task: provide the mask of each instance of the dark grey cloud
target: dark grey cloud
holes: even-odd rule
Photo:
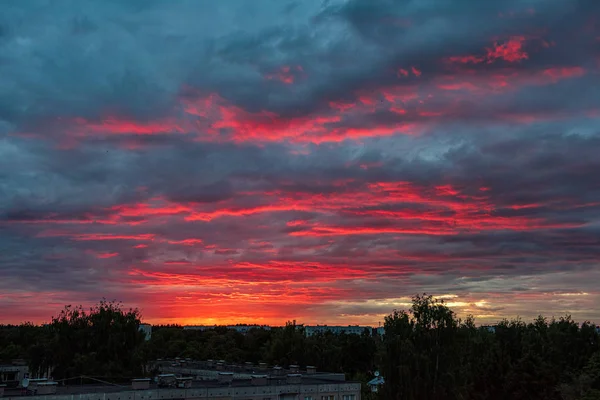
[[[55,311],[33,305],[32,292],[48,298],[48,304],[90,302],[104,296],[143,306],[148,318],[163,319],[176,312],[170,304],[221,299],[240,318],[252,311],[279,320],[375,321],[394,308],[402,308],[412,294],[425,291],[448,296],[459,310],[487,318],[569,311],[582,318],[600,318],[590,307],[600,296],[593,284],[597,269],[600,210],[600,187],[596,178],[600,138],[596,123],[600,108],[598,88],[600,25],[591,17],[599,11],[597,1],[509,1],[486,4],[469,1],[231,1],[210,5],[193,0],[173,2],[5,1],[0,7],[0,286],[0,314],[42,320]]]

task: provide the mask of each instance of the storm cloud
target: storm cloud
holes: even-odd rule
[[[489,2],[430,0],[229,1],[214,3],[186,0],[171,2],[12,0],[0,4],[0,314],[3,322],[45,321],[65,304],[90,304],[106,296],[141,308],[145,319],[154,322],[204,323],[255,322],[279,324],[292,319],[307,323],[377,323],[395,308],[406,308],[413,294],[426,292],[445,297],[461,314],[472,313],[482,323],[505,317],[572,314],[576,319],[600,320],[597,309],[600,249],[600,124],[600,2],[544,0]]]

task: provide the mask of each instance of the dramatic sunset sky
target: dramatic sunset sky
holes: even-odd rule
[[[3,0],[0,5],[0,323],[46,322],[66,304],[91,305],[104,297],[141,309],[146,322],[187,324],[264,323],[279,325],[295,318],[299,323],[378,324],[387,313],[409,307],[410,295],[425,292],[444,297],[461,316],[471,312],[480,324],[507,318],[572,314],[575,319],[600,322],[600,0],[174,0]]]

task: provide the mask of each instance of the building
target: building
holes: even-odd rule
[[[317,372],[315,368],[309,366],[303,371],[298,366],[292,365],[287,368],[277,367],[268,367],[264,364],[255,365],[248,363],[241,365],[230,365],[220,361],[196,361],[179,359],[177,360],[157,360],[155,363],[161,373],[154,379],[144,378],[132,380],[129,388],[112,385],[92,385],[52,386],[52,400],[128,400],[140,399],[163,400],[171,399],[184,400],[317,400],[360,400],[361,386],[359,382],[346,381],[343,374]],[[18,388],[10,389],[5,388],[4,400],[18,400],[22,393]],[[39,391],[27,396],[27,400],[46,400],[49,398],[39,395]],[[50,389],[44,387],[44,393]]]
[[[381,326],[380,327],[374,328],[373,327],[374,334],[381,336],[384,336],[385,334],[385,328]]]
[[[152,326],[149,324],[140,324],[139,329],[140,331],[144,333],[145,337],[146,342],[147,341],[151,339],[152,330]]]
[[[24,360],[13,360],[12,362],[4,364],[0,364],[0,383],[9,386],[15,386],[19,384],[25,378],[29,378],[29,368]]]
[[[271,327],[267,325],[228,325],[222,327],[229,329],[245,334],[252,329],[256,329],[271,330]],[[214,329],[221,326],[215,325],[210,326],[200,325],[196,325],[194,326],[184,326],[183,329],[186,330],[197,330],[204,331]]]
[[[359,335],[363,334],[366,330],[371,336],[373,328],[372,327],[355,325],[355,326],[350,325],[346,326],[337,326],[319,325],[314,326],[304,326],[304,331],[306,336],[309,337],[319,333],[323,333],[330,332],[334,334],[339,334],[343,333],[348,334],[355,334]]]
[[[376,335],[383,336],[385,332],[384,327],[378,327],[376,328],[368,326],[348,325],[349,326],[307,325],[296,325],[294,320],[294,324],[297,329],[304,329],[305,335],[308,337],[320,333],[330,332],[334,334],[339,334],[343,333],[348,334],[355,334],[362,335],[366,329],[369,335]],[[247,333],[252,329],[272,330],[272,327],[267,325],[229,325],[225,326],[213,325],[195,325],[193,326],[184,326],[183,330],[194,330],[205,331],[221,327],[237,331],[243,334]]]
[[[253,329],[271,330],[271,327],[267,325],[229,325],[228,324],[227,329],[231,329],[244,334]]]
[[[204,331],[216,328],[218,326],[216,325],[212,326],[198,325],[194,325],[192,326],[184,326],[183,329],[186,330],[193,330]]]

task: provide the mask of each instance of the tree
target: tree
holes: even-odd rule
[[[577,399],[586,400],[600,400],[600,352],[595,352],[590,358],[578,377],[570,384],[565,384],[561,385],[560,390],[563,400],[573,400]]]
[[[457,377],[455,367],[458,354],[455,348],[454,336],[459,323],[454,314],[442,301],[424,294],[413,297],[410,311],[396,311],[385,319],[385,334],[384,341],[385,355],[383,360],[386,383],[383,388],[385,399],[438,399],[449,398],[453,384]]]
[[[53,376],[58,379],[84,375],[118,377],[130,377],[137,376],[143,373],[145,360],[141,359],[138,349],[144,342],[144,334],[139,330],[140,322],[140,315],[138,309],[123,310],[120,303],[110,302],[103,300],[86,312],[81,306],[77,307],[68,306],[56,317],[52,321],[49,327],[50,343],[52,350],[51,356],[54,361]]]

